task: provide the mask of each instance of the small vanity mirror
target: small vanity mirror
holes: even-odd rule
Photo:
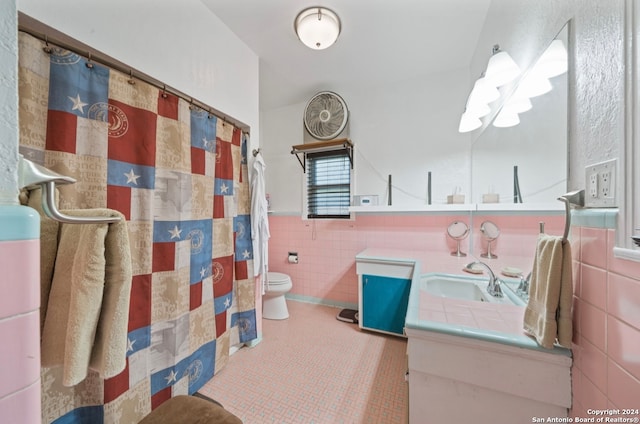
[[[468,255],[460,250],[460,242],[468,236],[469,232],[469,228],[467,224],[463,222],[459,221],[455,221],[449,225],[447,229],[447,232],[450,237],[456,241],[456,250],[450,253],[453,256],[464,257]]]
[[[480,230],[482,234],[487,241],[487,251],[479,256],[484,258],[493,259],[498,258],[494,253],[493,255],[491,248],[493,240],[494,241],[497,239],[500,233],[499,229],[496,224],[490,221],[485,221],[480,225]]]

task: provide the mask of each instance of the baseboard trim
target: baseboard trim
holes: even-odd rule
[[[358,310],[358,306],[356,303],[335,301],[328,299],[319,298],[315,297],[299,295],[297,294],[287,293],[285,296],[286,299],[300,302],[316,304],[338,308],[346,308]]]

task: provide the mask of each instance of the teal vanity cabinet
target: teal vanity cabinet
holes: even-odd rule
[[[361,312],[359,318],[362,328],[403,335],[408,302],[408,299],[411,283],[410,279],[365,274],[361,276],[362,284],[361,290],[362,294],[362,301]]]
[[[363,329],[397,335],[404,336],[404,328],[409,296],[414,269],[415,262],[410,260],[402,260],[367,257],[359,253],[356,257],[356,271],[358,275],[359,313],[359,326]]]

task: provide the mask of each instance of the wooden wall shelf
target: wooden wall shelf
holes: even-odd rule
[[[349,158],[352,169],[353,167],[353,144],[351,140],[346,138],[332,140],[312,142],[292,146],[291,154],[295,155],[303,169],[303,172],[306,172],[306,154],[316,152],[336,150],[348,150]]]

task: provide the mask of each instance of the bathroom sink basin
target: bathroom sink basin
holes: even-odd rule
[[[431,294],[440,297],[450,297],[467,300],[484,301],[488,301],[478,284],[474,281],[469,281],[443,276],[437,276],[435,277],[427,277],[424,281],[424,289]]]
[[[490,295],[487,291],[488,279],[485,277],[468,277],[451,274],[429,273],[422,276],[420,282],[420,289],[433,296],[445,298],[450,298],[462,300],[505,304],[518,305],[523,305],[524,303],[507,289],[503,290],[504,294],[501,298]],[[501,286],[505,289],[505,283]]]

